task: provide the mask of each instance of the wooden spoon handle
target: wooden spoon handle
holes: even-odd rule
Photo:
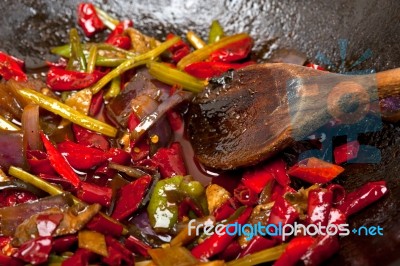
[[[400,95],[400,68],[396,68],[396,69],[389,70],[381,72],[376,73],[376,78],[379,96],[380,99],[385,98],[397,95]]]

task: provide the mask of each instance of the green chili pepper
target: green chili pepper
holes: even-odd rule
[[[167,192],[173,191],[177,191],[183,179],[183,176],[175,176],[170,178],[158,181],[154,188],[147,210],[151,226],[158,232],[164,232],[169,230],[177,222],[178,216],[178,205],[174,202],[169,201],[167,197]]]
[[[158,181],[154,188],[147,210],[151,226],[158,232],[166,232],[178,221],[178,206],[181,200],[188,196],[197,203],[200,203],[201,207],[206,211],[207,206],[201,205],[201,202],[205,202],[205,191],[200,182],[191,180],[193,179],[189,176],[176,176]]]
[[[208,44],[211,44],[216,42],[220,40],[224,35],[224,31],[222,27],[218,21],[219,20],[213,20],[211,25],[210,28],[208,42]]]

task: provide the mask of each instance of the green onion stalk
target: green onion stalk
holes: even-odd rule
[[[34,90],[30,89],[21,89],[17,91],[24,99],[29,100],[37,104],[41,107],[62,117],[70,121],[83,127],[103,134],[107,136],[114,137],[117,135],[117,129],[105,123],[85,115],[71,107],[54,99]]]

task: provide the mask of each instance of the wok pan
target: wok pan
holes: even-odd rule
[[[212,1],[181,0],[113,1],[94,1],[104,9],[122,18],[132,18],[137,28],[150,35],[161,37],[170,32],[181,34],[192,29],[206,39],[208,27],[212,19],[218,19],[225,28],[228,33],[247,32],[256,40],[255,54],[261,61],[265,60],[279,49],[290,48],[304,52],[308,58],[319,63],[315,58],[319,53],[325,55],[337,67],[340,63],[340,51],[337,40],[344,39],[348,41],[345,64],[347,68],[369,48],[373,55],[354,69],[372,69],[379,71],[400,66],[400,1],[359,0],[317,1],[302,2],[269,0],[236,0]],[[350,228],[363,225],[380,225],[384,230],[384,236],[358,236],[352,235],[342,238],[340,252],[325,263],[329,265],[400,265],[400,124],[384,123],[381,131],[361,135],[359,139],[362,143],[376,147],[381,151],[382,160],[375,164],[350,164],[339,181],[350,191],[368,181],[379,180],[386,180],[390,193],[383,199],[350,218]],[[75,8],[79,1],[31,0],[2,0],[0,4],[0,49],[25,60],[28,70],[32,71],[43,66],[43,59],[54,59],[49,53],[49,47],[68,42],[68,29],[76,25]],[[301,142],[284,152],[285,158],[292,163],[305,147]]]

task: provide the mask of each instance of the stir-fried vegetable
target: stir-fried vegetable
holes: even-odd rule
[[[67,266],[102,265],[251,265],[276,261],[274,265],[317,265],[330,258],[339,248],[338,234],[309,235],[305,232],[293,232],[294,236],[287,236],[287,230],[273,235],[271,228],[295,224],[317,226],[344,225],[348,217],[385,196],[388,191],[385,181],[370,182],[349,193],[334,180],[345,170],[336,164],[357,160],[359,145],[357,140],[334,148],[335,164],[312,157],[289,165],[281,156],[238,171],[214,173],[215,177],[210,181],[210,171],[197,163],[185,138],[185,114],[192,98],[223,73],[256,63],[249,59],[254,40],[246,33],[228,35],[217,20],[211,23],[207,45],[200,37],[203,33],[187,32],[187,41],[169,33],[163,43],[139,31],[131,20],[119,20],[91,3],[79,3],[78,8],[78,23],[88,39],[100,31],[108,34],[103,42],[86,42],[75,28],[70,29],[68,44],[52,48],[52,52],[62,57],[58,62],[47,62],[46,84],[40,80],[32,81],[24,72],[24,62],[0,51],[0,88],[0,265],[46,264]],[[257,234],[255,227],[265,226],[265,234]],[[226,114],[221,105],[221,116]],[[309,67],[320,68],[311,63]]]

